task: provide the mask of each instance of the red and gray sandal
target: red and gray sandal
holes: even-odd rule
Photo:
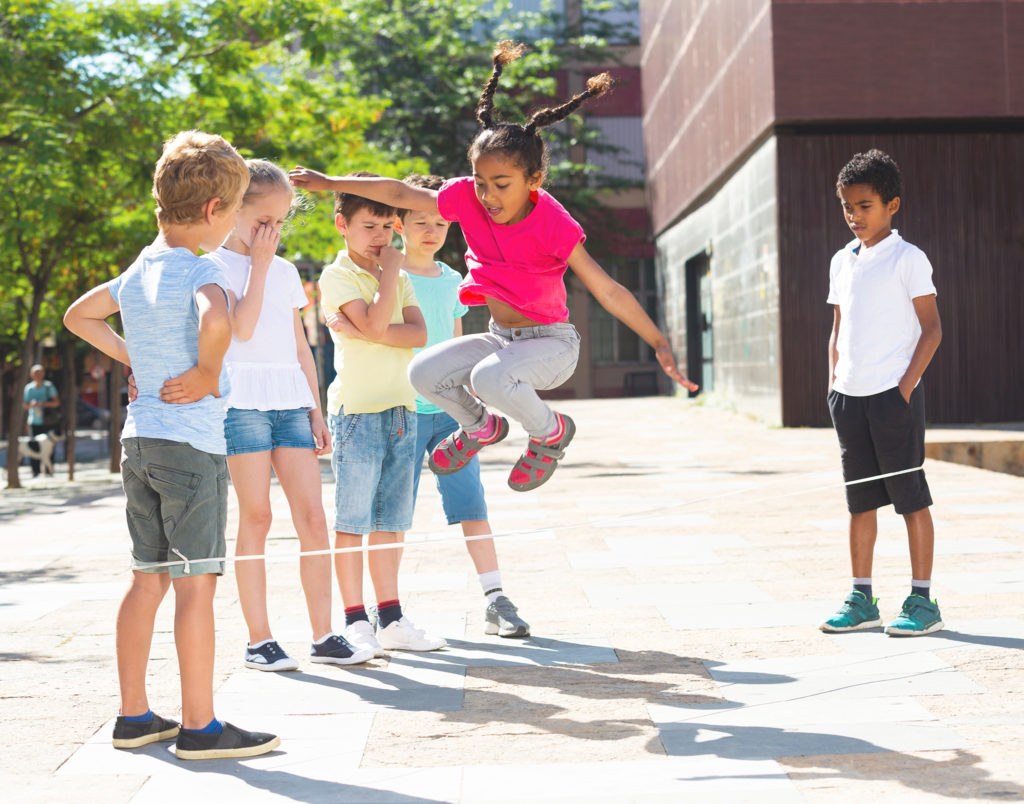
[[[482,447],[499,442],[509,434],[509,424],[505,418],[491,413],[492,419],[496,419],[495,432],[489,439],[478,439],[468,436],[465,430],[461,427],[438,444],[430,455],[428,465],[432,472],[439,475],[450,475],[465,467]]]
[[[531,437],[526,450],[513,468],[508,480],[509,487],[517,491],[527,491],[537,488],[549,479],[557,466],[557,462],[564,457],[565,449],[574,437],[576,429],[573,420],[567,415],[555,414],[561,425],[562,435],[557,441],[545,441]]]

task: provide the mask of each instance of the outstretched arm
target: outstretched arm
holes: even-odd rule
[[[660,331],[630,291],[610,277],[592,258],[581,243],[577,245],[568,259],[569,266],[598,301],[602,307],[635,332],[655,350],[656,359],[669,377],[690,391],[697,391],[699,386],[689,380],[678,368],[668,340]]]
[[[359,196],[400,209],[406,209],[438,214],[437,199],[437,190],[411,186],[395,179],[380,177],[331,176],[298,166],[289,171],[289,180],[294,187],[311,191],[328,191],[348,193]]]
[[[69,330],[107,355],[129,366],[130,360],[125,341],[104,320],[119,311],[119,306],[109,291],[107,282],[89,291],[73,303],[66,312],[63,320],[65,325]]]

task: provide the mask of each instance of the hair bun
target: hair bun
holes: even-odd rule
[[[503,40],[498,42],[492,55],[492,59],[495,66],[505,66],[518,59],[525,53],[527,49],[526,45],[509,40]]]
[[[610,91],[614,86],[614,79],[608,71],[589,78],[586,83],[587,89],[592,97],[598,97]]]

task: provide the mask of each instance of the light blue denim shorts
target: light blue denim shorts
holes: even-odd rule
[[[307,408],[261,411],[263,410],[229,408],[225,421],[225,434],[228,456],[239,454],[269,451],[282,447],[316,449]]]
[[[416,416],[402,405],[381,412],[351,414],[329,415],[329,422],[333,443],[332,466],[336,481],[334,531],[365,535],[372,532],[405,532],[412,526],[414,454],[416,444]]]
[[[457,472],[449,475],[434,475],[436,486],[441,496],[443,509],[449,525],[470,521],[487,519],[487,508],[480,473],[479,456],[474,456],[468,464]],[[416,496],[425,457],[445,438],[459,428],[458,424],[447,412],[433,413],[417,413],[416,442],[414,477],[414,501]]]

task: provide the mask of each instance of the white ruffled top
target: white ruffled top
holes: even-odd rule
[[[234,337],[224,358],[231,390],[227,401],[228,407],[240,409],[283,410],[317,407],[311,388],[298,360],[293,311],[305,307],[308,301],[296,268],[290,262],[275,256],[268,270],[262,306],[252,337],[246,341]],[[249,274],[250,257],[220,247],[208,256],[223,268],[228,286],[237,297],[242,297]]]

